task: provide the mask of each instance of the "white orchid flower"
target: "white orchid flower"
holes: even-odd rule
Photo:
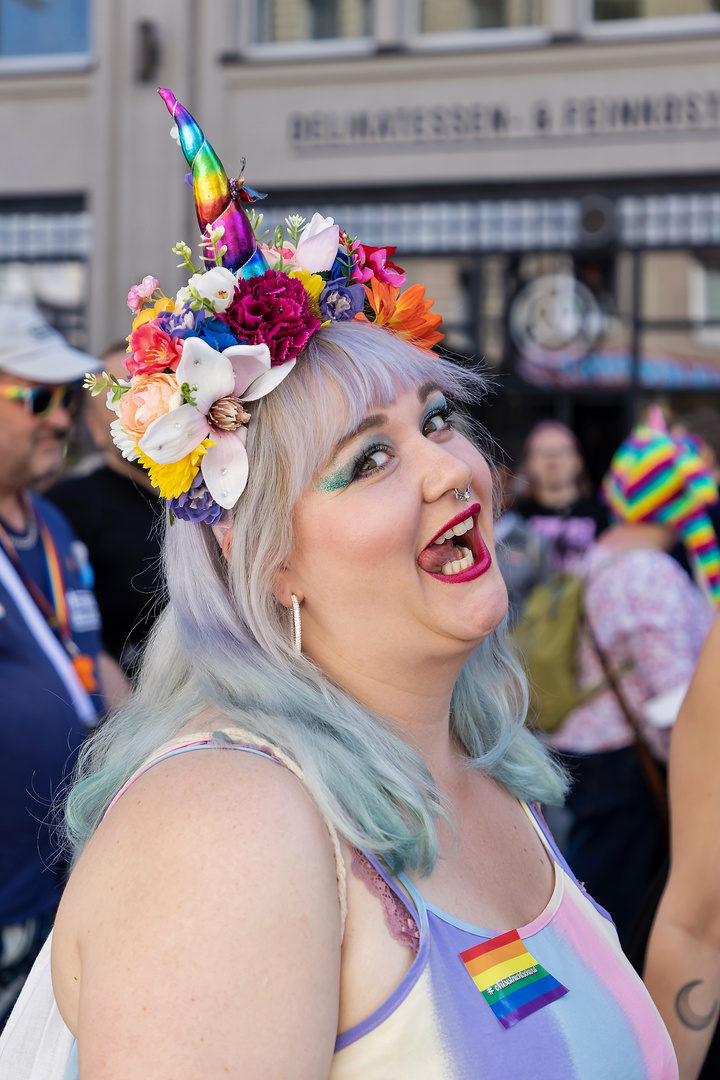
[[[191,298],[190,290],[194,289],[201,298],[210,302],[215,313],[223,313],[232,302],[237,282],[235,275],[228,269],[224,267],[214,267],[204,272],[192,275],[186,288],[179,291],[178,298],[183,294],[183,302]]]
[[[248,472],[248,461],[245,446],[247,430],[243,425],[241,404],[262,398],[277,386],[295,366],[295,359],[273,367],[266,344],[233,346],[220,353],[201,338],[185,338],[182,356],[175,374],[181,388],[187,383],[194,404],[186,403],[150,423],[139,445],[141,452],[160,465],[179,461],[210,437],[215,443],[202,458],[201,469],[203,479],[213,500],[226,509],[233,507],[245,488]],[[213,406],[226,398],[225,408],[236,408],[238,415],[237,425],[233,431],[214,423]]]
[[[294,264],[313,273],[317,273],[330,270],[337,255],[339,240],[339,228],[332,217],[325,218],[316,212],[310,221],[304,228],[300,236],[293,260]]]

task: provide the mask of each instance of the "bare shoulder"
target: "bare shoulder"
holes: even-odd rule
[[[119,878],[148,864],[171,873],[178,854],[186,868],[188,858],[201,858],[205,873],[233,874],[242,865],[245,874],[254,861],[266,866],[272,852],[299,852],[309,858],[332,864],[332,851],[324,822],[303,784],[286,768],[265,756],[239,751],[212,749],[179,754],[152,767],[133,784],[104,819],[78,863],[71,885],[94,891],[106,877]]]
[[[309,1076],[331,1054],[337,1021],[340,956],[340,921],[333,852],[325,824],[307,791],[289,769],[256,754],[225,750],[205,750],[177,755],[154,766],[134,783],[103,821],[72,874],[58,917],[52,969],[58,1004],[89,1062],[112,1061],[113,1076],[156,1075],[147,1064],[156,1057],[160,1076],[172,1061],[177,1077],[222,1074],[229,1054],[234,1062],[277,1061],[278,1077],[294,1071],[291,1043],[307,1044]],[[238,1029],[237,1017],[227,1011],[233,1001],[248,1023]],[[127,1062],[129,1041],[136,1057]],[[212,1050],[204,1043],[214,1034]],[[277,1031],[287,1033],[287,1046]]]

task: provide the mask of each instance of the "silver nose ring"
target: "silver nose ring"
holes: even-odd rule
[[[471,488],[469,484],[464,492],[460,492],[457,488],[454,488],[454,493],[457,500],[469,501],[471,496]]]

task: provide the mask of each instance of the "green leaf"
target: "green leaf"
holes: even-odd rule
[[[248,217],[256,239],[258,243],[262,242],[269,233],[269,229],[264,230],[261,235],[259,231],[262,225],[263,218],[264,214],[256,212],[255,208],[251,208],[246,211]]]
[[[193,395],[196,391],[198,387],[191,387],[187,381],[180,385],[180,391],[184,401],[192,406],[197,407],[197,402]]]

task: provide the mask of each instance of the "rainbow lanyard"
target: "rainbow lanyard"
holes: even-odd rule
[[[72,636],[64,579],[59,552],[51,533],[41,516],[31,507],[28,512],[34,513],[43,547],[52,600],[51,604],[23,566],[10,536],[4,526],[0,522],[0,541],[27,590],[53,630],[57,630],[61,641],[70,657],[77,674],[85,689],[91,694],[98,689],[92,657],[81,653]]]

